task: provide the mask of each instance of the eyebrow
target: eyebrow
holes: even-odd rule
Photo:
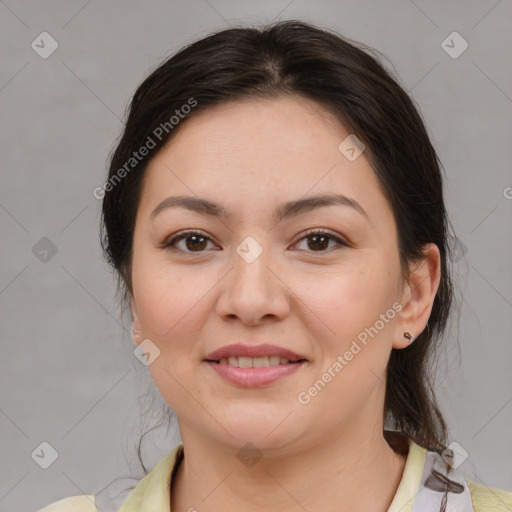
[[[318,208],[335,205],[347,206],[355,210],[369,220],[368,214],[356,200],[340,194],[329,194],[310,197],[284,203],[277,208],[275,212],[275,217],[278,222],[313,210]],[[225,218],[232,216],[223,207],[211,201],[197,197],[187,196],[173,196],[167,198],[157,205],[150,215],[151,220],[162,211],[171,207],[182,207],[200,214],[209,216]]]

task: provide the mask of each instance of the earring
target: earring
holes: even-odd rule
[[[412,343],[414,341],[414,337],[408,332],[404,332],[403,335],[405,338],[409,340],[409,343]]]
[[[135,336],[139,336],[141,332],[140,329],[133,329],[132,331]]]

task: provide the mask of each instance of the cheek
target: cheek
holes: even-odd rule
[[[160,355],[148,368],[156,387],[169,405],[177,411],[182,411],[184,407],[190,406],[190,394],[199,399],[202,393],[192,377],[196,373],[198,361],[202,358],[202,347],[199,343],[201,326],[205,323],[212,306],[207,293],[214,284],[199,278],[197,272],[189,278],[175,276],[169,269],[163,276],[163,272],[145,273],[145,278],[140,281],[137,298],[137,305],[145,337],[150,339],[160,349]]]
[[[144,329],[144,333],[162,341],[169,337],[176,337],[175,333],[181,330],[186,323],[197,313],[201,301],[207,291],[212,286],[208,282],[208,274],[194,266],[173,265],[169,262],[164,249],[154,253],[148,249],[143,249],[135,247],[133,259],[132,274],[133,287],[136,300],[139,319]]]
[[[387,264],[382,256],[368,252],[334,271],[330,268],[321,273],[304,275],[292,288],[300,300],[297,301],[304,327],[313,337],[318,350],[318,354],[323,360],[322,365],[326,368],[333,364],[338,356],[351,350],[358,353],[347,354],[351,361],[358,361],[360,364],[350,362],[349,366],[359,368],[359,364],[370,365],[380,368],[386,361],[390,351],[392,326],[396,315],[393,305],[397,300],[397,281],[399,276],[394,264]]]
[[[292,288],[296,295],[322,319],[328,319],[334,326],[347,325],[361,325],[371,320],[375,321],[380,313],[384,313],[393,304],[396,295],[398,275],[393,269],[394,263],[386,264],[373,255],[359,253],[352,261],[348,261],[336,269],[328,268],[319,272],[303,272]]]
[[[185,343],[186,333],[192,333],[198,326],[198,316],[203,315],[209,298],[205,295],[210,287],[205,280],[170,279],[168,276],[164,279],[146,280],[142,288],[139,288],[137,299],[139,314],[145,332],[152,335],[157,342],[167,344],[176,342]]]
[[[397,316],[393,307],[396,283],[393,282],[394,276],[388,272],[384,281],[380,276],[381,272],[377,263],[366,265],[361,261],[345,272],[328,273],[322,278],[317,277],[302,283],[301,294],[297,293],[307,307],[302,308],[300,315],[303,319],[305,328],[313,337],[317,360],[322,368],[316,372],[316,378],[328,383],[326,390],[321,392],[313,401],[324,418],[328,409],[336,417],[357,409],[380,387],[385,379],[385,371],[391,350],[393,319]],[[308,385],[316,386],[313,379]]]

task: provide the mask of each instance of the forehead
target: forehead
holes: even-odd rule
[[[293,153],[298,156],[305,156],[309,154],[313,158],[318,157],[319,151],[311,152],[312,146],[319,146],[323,154],[329,147],[329,153],[337,156],[338,143],[349,134],[336,116],[317,103],[297,95],[287,95],[272,99],[256,98],[247,98],[242,100],[225,102],[205,109],[184,120],[184,125],[169,142],[168,147],[185,151],[193,146],[214,155],[221,155],[225,153],[246,160],[257,155],[259,160],[281,159],[287,154]],[[189,159],[201,155],[196,153],[187,155]],[[180,150],[174,153],[179,156]]]
[[[274,99],[253,98],[209,107],[186,120],[165,146],[153,157],[148,166],[141,206],[149,208],[169,195],[183,194],[214,198],[216,202],[228,202],[235,206],[255,207],[273,200],[279,203],[308,195],[331,192],[354,196],[371,209],[372,205],[383,208],[387,206],[376,176],[363,152],[357,159],[350,161],[338,147],[350,135],[336,116],[317,103],[299,96],[284,96]]]

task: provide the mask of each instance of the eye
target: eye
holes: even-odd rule
[[[329,251],[325,251],[329,245],[329,241],[334,241],[337,246],[344,246],[349,247],[349,244],[342,240],[338,237],[327,231],[323,230],[318,230],[312,229],[305,232],[305,236],[303,236],[298,242],[306,241],[308,248],[313,249],[306,252],[331,252]]]
[[[181,251],[190,253],[194,252],[199,253],[204,252],[207,242],[212,240],[208,236],[198,231],[186,231],[165,240],[159,247],[168,249],[172,251]],[[181,248],[176,246],[177,242],[185,241]]]
[[[176,252],[181,251],[187,253],[200,253],[205,252],[208,242],[212,242],[211,238],[205,234],[199,231],[185,231],[166,239],[163,243],[159,245],[159,248],[164,248]],[[305,240],[311,240],[307,244],[307,248],[312,249],[306,252],[325,252],[332,240],[338,246],[344,246],[349,247],[349,244],[338,237],[327,231],[316,229],[309,229],[304,235],[295,245]],[[177,244],[184,241],[184,243],[181,248]]]

